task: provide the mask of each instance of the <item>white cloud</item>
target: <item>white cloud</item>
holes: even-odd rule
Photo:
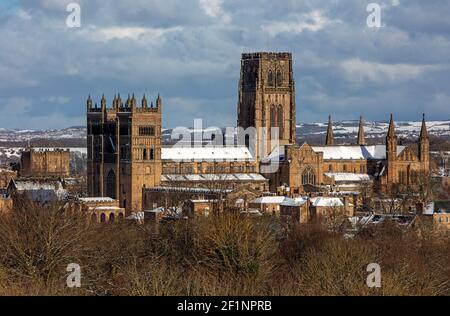
[[[29,13],[21,9],[18,9],[16,13],[17,17],[18,17],[23,20],[31,20],[32,17],[31,16]]]
[[[341,21],[331,21],[318,10],[315,10],[307,14],[304,14],[298,17],[297,17],[296,21],[280,22],[273,22],[267,25],[262,25],[262,30],[266,32],[273,37],[279,34],[284,33],[301,33],[306,30],[314,32],[318,31],[324,28],[328,25],[332,23],[336,23]]]
[[[231,17],[228,13],[224,12],[222,5],[223,5],[223,0],[199,0],[199,5],[201,9],[205,12],[205,14],[213,18],[221,18],[224,23],[230,23],[231,21]]]
[[[142,36],[146,36],[152,39],[156,40],[162,38],[165,34],[173,32],[179,32],[183,30],[183,28],[178,26],[177,27],[163,28],[137,27],[118,27],[98,28],[92,27],[87,31],[88,35],[91,40],[106,42],[115,39],[124,39],[137,40]]]
[[[355,59],[351,59],[341,62],[339,66],[346,76],[348,80],[357,82],[368,81],[382,83],[388,81],[392,82],[397,81],[409,80],[414,79],[423,74],[424,72],[442,69],[442,66],[432,65],[397,64],[386,64],[363,61],[357,58]]]

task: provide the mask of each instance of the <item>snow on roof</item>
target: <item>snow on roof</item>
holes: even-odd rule
[[[78,199],[82,202],[90,203],[89,202],[105,203],[110,202],[115,202],[115,200],[109,197],[88,197],[86,198],[80,198]]]
[[[253,156],[247,147],[243,146],[202,146],[204,147],[196,146],[174,146],[172,147],[162,147],[161,152],[162,160],[185,161],[232,161],[253,160]]]
[[[152,210],[144,210],[144,213],[160,213],[164,212],[165,208],[161,206],[161,207],[156,208]]]
[[[100,207],[95,207],[92,209],[97,210],[123,210],[125,209],[115,206],[98,206]]]
[[[173,181],[177,182],[178,181],[238,181],[264,181],[267,179],[260,174],[254,173],[246,174],[235,173],[231,174],[162,174],[162,181],[166,181],[168,182]]]
[[[251,203],[256,204],[280,204],[287,198],[283,196],[262,196],[264,197],[260,197],[252,201]]]
[[[386,159],[386,145],[373,145],[367,146],[361,145],[338,145],[336,146],[311,146],[315,152],[323,152],[324,158],[326,160],[337,160],[341,159],[350,160],[364,159],[369,160],[382,160]],[[400,154],[404,150],[405,146],[397,146],[397,153]]]
[[[332,197],[316,197],[310,199],[312,205],[316,207],[337,207],[344,206],[343,201],[342,203],[341,199]]]
[[[133,220],[142,221],[144,220],[144,212],[140,211],[142,212],[134,212],[129,216],[125,219],[129,220]]]
[[[371,180],[370,176],[367,174],[347,173],[333,173],[329,172],[331,173],[325,173],[326,176],[331,178],[334,177],[335,181],[338,182],[352,182],[369,181]]]
[[[217,200],[205,199],[191,199],[190,201],[193,203],[212,203],[217,202]]]
[[[60,180],[46,179],[17,179],[13,180],[15,188],[19,191],[40,190],[63,190],[63,185],[61,181]]]
[[[322,152],[324,160],[338,160],[342,159],[349,160],[386,160],[386,145],[334,145],[332,146],[311,146],[315,152]],[[275,159],[283,160],[285,155],[285,146],[277,146],[271,153],[262,160],[263,163],[268,162]],[[397,154],[400,154],[405,148],[405,146],[397,146]]]
[[[291,207],[301,206],[306,203],[307,199],[300,197],[298,198],[286,198],[281,205],[282,206],[293,206]]]
[[[230,189],[217,189],[201,188],[189,187],[167,186],[161,186],[157,187],[145,188],[146,191],[155,192],[177,192],[198,193],[229,193],[233,191]]]

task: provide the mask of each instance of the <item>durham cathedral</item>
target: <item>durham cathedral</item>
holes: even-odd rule
[[[242,53],[237,108],[237,125],[245,129],[253,127],[256,131],[255,149],[251,149],[247,137],[244,144],[192,146],[168,146],[162,144],[162,116],[164,104],[159,94],[153,103],[144,96],[138,100],[133,94],[124,99],[119,95],[113,96],[112,105],[108,105],[104,95],[98,104],[93,102],[90,96],[87,101],[88,193],[90,197],[106,197],[118,201],[119,207],[124,208],[127,215],[159,205],[161,196],[205,197],[228,198],[238,204],[248,198],[280,195],[294,198],[308,195],[325,196],[333,194],[348,195],[355,194],[361,187],[370,183],[374,189],[385,190],[393,185],[412,186],[418,184],[419,178],[429,172],[429,139],[424,117],[417,146],[402,146],[397,138],[392,114],[384,144],[366,144],[363,120],[360,121],[358,137],[354,143],[339,145],[334,142],[332,121],[330,116],[325,142],[321,146],[297,144],[295,86],[292,55],[288,53]],[[276,165],[275,170],[270,170],[269,165]],[[273,135],[266,138],[263,134]]]

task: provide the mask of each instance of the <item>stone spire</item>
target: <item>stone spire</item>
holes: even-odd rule
[[[89,94],[87,101],[87,107],[88,111],[92,109],[92,99],[90,95]]]
[[[387,135],[387,138],[396,138],[395,126],[394,124],[393,115],[391,112],[389,127]]]
[[[428,139],[429,138],[427,130],[425,117],[425,113],[423,113],[423,117],[421,129],[420,134],[420,140]]]
[[[327,131],[326,138],[326,145],[333,145],[334,143],[333,130],[331,116],[330,114],[329,118]]]
[[[147,109],[148,105],[148,103],[145,95],[144,93],[141,104],[143,106],[141,107]]]
[[[101,108],[103,111],[106,110],[106,99],[103,93],[101,100]]]
[[[426,125],[425,114],[423,114],[422,126],[420,132],[418,148],[419,148],[419,158],[421,162],[425,163],[425,164],[424,168],[427,173],[429,170],[429,138]]]
[[[358,137],[357,144],[360,145],[366,145],[364,131],[364,125],[363,118],[361,115],[359,123]]]
[[[389,122],[389,127],[386,139],[386,157],[388,161],[395,161],[397,157],[397,138],[395,130],[393,115],[391,113],[390,124]]]
[[[122,108],[122,102],[121,97],[119,92],[118,94],[117,103],[117,107],[120,108]]]
[[[161,108],[162,102],[159,92],[158,95],[156,102],[156,106],[157,108]]]
[[[135,95],[133,92],[131,99],[131,109],[134,111],[136,108],[136,100]]]

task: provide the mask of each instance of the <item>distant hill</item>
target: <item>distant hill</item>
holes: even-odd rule
[[[40,130],[0,129],[0,147],[19,147],[26,146],[30,139],[33,146],[44,147],[85,147],[86,133],[86,127],[82,126],[67,127],[69,128],[60,129]],[[327,123],[304,123],[297,125],[297,133],[300,141],[321,141],[325,136],[327,127]],[[342,142],[356,138],[358,131],[358,121],[341,121],[333,123],[333,127],[335,139]],[[369,142],[385,137],[388,127],[388,122],[384,121],[367,121],[364,128],[366,137]],[[421,122],[407,121],[409,122],[396,122],[396,130],[399,138],[417,138],[420,132]],[[441,136],[446,139],[450,139],[450,120],[442,121],[427,121],[428,133],[433,136]],[[172,129],[163,129],[162,135],[163,143],[168,144],[171,142]]]

